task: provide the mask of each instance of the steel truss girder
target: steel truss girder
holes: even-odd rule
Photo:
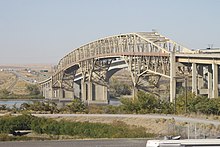
[[[96,59],[88,60],[80,62],[81,71],[83,76],[83,81],[86,82],[91,82],[96,83],[100,85],[108,86],[108,82],[107,75],[108,70],[111,64],[113,59],[111,58],[109,59]]]
[[[156,32],[143,32],[139,33],[134,33],[122,34],[108,37],[97,40],[84,45],[74,50],[62,58],[59,62],[56,70],[52,77],[52,83],[53,87],[62,87],[63,84],[71,87],[71,83],[67,82],[69,80],[64,80],[63,77],[68,77],[65,72],[69,68],[74,65],[79,64],[82,71],[84,81],[92,81],[106,84],[105,74],[106,74],[108,66],[97,68],[98,64],[97,59],[105,58],[104,62],[108,58],[126,56],[131,57],[127,62],[129,64],[131,59],[132,66],[131,70],[133,73],[133,80],[136,84],[141,75],[151,73],[163,76],[169,77],[169,66],[168,61],[170,51],[177,52],[190,52],[189,50],[183,47],[177,43],[161,35]],[[139,67],[144,69],[137,70]],[[132,63],[138,62],[138,65]]]
[[[64,72],[62,82],[62,88],[68,91],[74,91],[74,81],[76,73],[76,70],[74,70],[69,73]]]
[[[128,64],[128,68],[131,73],[132,80],[134,84],[134,87],[137,83],[138,84],[140,77],[150,77],[151,74],[155,75],[169,77],[169,57],[163,57],[157,56],[159,57],[153,56],[125,56],[124,58],[126,63]]]
[[[127,34],[115,36],[113,36],[95,41],[85,45],[73,51],[60,60],[59,65],[58,63],[58,68],[57,73],[60,70],[64,69],[70,65],[73,65],[73,63],[77,63],[81,61],[93,58],[108,56],[112,56],[116,55],[118,56],[123,55],[127,53],[158,53],[162,54],[164,53],[168,53],[169,51],[160,44],[162,43],[156,43],[151,41],[148,38],[136,33],[130,33],[132,34]]]
[[[76,73],[77,70],[72,68],[69,69],[61,72],[56,76],[58,77],[54,77],[53,81],[54,80],[55,81],[52,86],[52,88],[57,89],[61,88],[67,91],[74,91],[74,81]]]

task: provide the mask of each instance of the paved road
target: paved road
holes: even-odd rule
[[[62,141],[35,141],[9,142],[0,142],[0,147],[145,147],[147,140],[148,139],[107,139],[103,140],[80,140]]]
[[[26,77],[18,72],[16,71],[12,71],[10,72],[16,75],[16,77],[17,77],[22,80],[28,83],[34,84],[32,83],[34,83],[34,79],[33,79]]]
[[[160,118],[169,119],[175,119],[175,121],[180,122],[198,123],[208,124],[212,124],[216,126],[220,125],[220,121],[216,120],[210,120],[199,118],[192,118],[180,116],[171,115],[157,114],[145,114],[141,115],[133,114],[34,114],[35,116],[46,117],[55,117],[53,118],[60,117],[77,117],[81,116],[90,117],[113,117],[130,118],[151,118],[156,119]]]

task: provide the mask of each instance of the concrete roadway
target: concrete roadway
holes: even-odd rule
[[[0,142],[0,147],[145,147],[146,145],[147,139],[105,139],[101,140],[82,140],[56,141],[23,141],[17,142],[19,141],[5,142]]]

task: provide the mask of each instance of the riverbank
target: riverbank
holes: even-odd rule
[[[19,99],[11,98],[13,99],[0,99],[0,103],[2,101],[25,101],[29,100],[33,101],[44,100],[44,98],[38,99],[34,98],[36,99],[25,98]]]

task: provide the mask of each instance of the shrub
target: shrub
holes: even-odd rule
[[[139,91],[136,98],[132,99],[125,98],[121,99],[122,107],[123,110],[127,113],[164,113],[168,114],[169,113],[173,113],[173,105],[169,105],[171,104],[167,102],[159,99],[157,98],[153,95],[149,94]]]
[[[44,133],[48,134],[59,135],[69,135],[73,136],[77,138],[119,138],[132,137],[130,138],[139,137],[150,137],[154,135],[152,134],[147,134],[144,128],[140,127],[130,126],[127,125],[123,122],[115,122],[112,124],[93,123],[85,122],[70,122],[62,120],[61,121],[57,121],[52,119],[44,118],[40,118],[29,115],[21,115],[19,116],[5,116],[0,118],[0,133],[12,133],[16,130],[27,130],[31,129],[36,132],[40,134]]]

